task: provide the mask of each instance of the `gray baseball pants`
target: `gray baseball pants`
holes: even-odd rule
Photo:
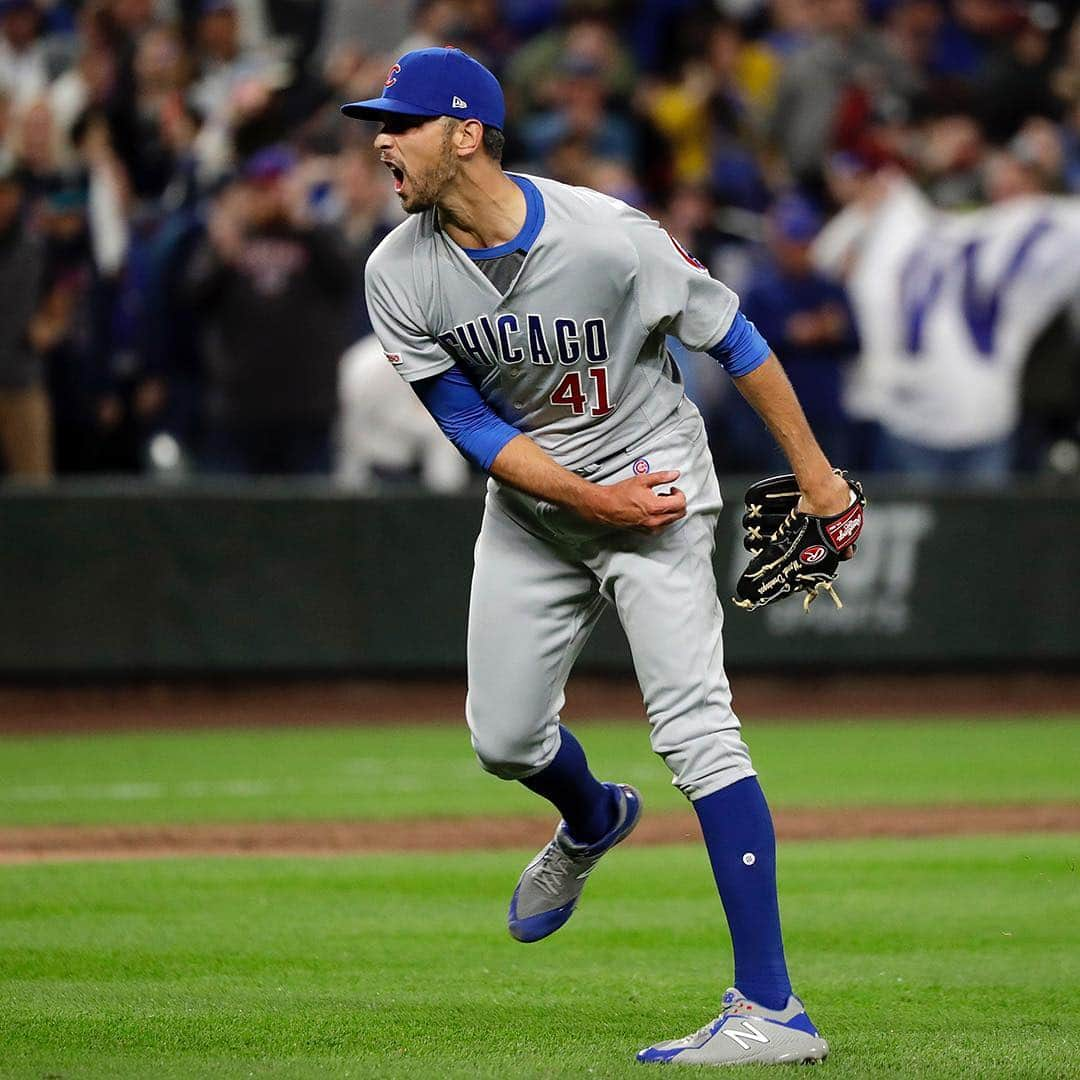
[[[613,604],[627,637],[650,725],[651,745],[673,771],[673,783],[690,799],[700,798],[755,773],[734,712],[723,662],[722,614],[713,568],[714,533],[722,502],[701,417],[687,401],[674,422],[645,442],[601,463],[587,474],[592,481],[615,482],[641,471],[681,470],[677,485],[687,496],[688,516],[656,535],[593,526],[571,512],[489,480],[484,518],[476,546],[468,631],[469,688],[466,711],[474,749],[483,767],[503,779],[523,779],[543,769],[557,753],[566,679],[605,604]]]

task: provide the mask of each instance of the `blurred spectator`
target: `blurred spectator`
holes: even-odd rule
[[[1080,14],[1076,14],[1073,19],[1066,36],[1059,64],[1051,76],[1051,88],[1063,108],[1080,104]]]
[[[882,423],[882,464],[895,471],[936,480],[959,475],[977,483],[998,483],[1012,467],[1020,408],[1021,377],[1032,347],[1046,326],[1080,288],[1080,207],[1074,201],[1030,193],[1033,174],[1004,153],[989,165],[989,186],[1001,192],[1001,202],[973,214],[943,213],[932,208],[908,180],[893,176],[864,206],[846,209],[834,225],[845,228],[844,217],[855,211],[862,226],[852,230],[848,286],[864,332],[859,385],[863,402]]]
[[[634,89],[635,71],[632,57],[616,35],[612,22],[600,11],[594,11],[586,4],[574,7],[561,25],[545,31],[523,45],[511,58],[505,69],[505,89],[510,107],[520,118],[538,110],[556,108],[562,99],[563,83],[562,71],[568,67],[596,72],[606,99],[629,101]]]
[[[327,60],[338,47],[348,45],[365,55],[377,58],[376,66],[383,71],[401,54],[395,51],[408,32],[413,5],[397,0],[328,0],[323,18],[318,55]]]
[[[353,148],[343,152],[338,162],[336,178],[341,209],[340,225],[355,273],[355,282],[349,320],[349,338],[356,341],[372,333],[363,284],[363,270],[370,255],[395,224],[400,210],[388,205],[384,170],[373,153],[365,149]]]
[[[1049,30],[1056,26],[1058,16],[1055,8],[1048,4],[1032,4],[1024,9],[1018,5],[1011,14],[1009,30],[981,70],[973,88],[972,107],[985,132],[993,141],[1003,141],[1014,135],[1027,118],[1036,116],[1054,118],[1060,113],[1060,103],[1052,90],[1051,79],[1054,69],[1054,58]],[[1042,21],[1048,14],[1054,26]]]
[[[978,204],[982,191],[982,163],[987,150],[980,128],[972,117],[960,114],[953,113],[931,119],[916,133],[919,143],[915,165],[920,171],[924,187],[933,202],[943,208],[965,208]]]
[[[48,329],[40,348],[48,370],[48,385],[55,424],[54,448],[57,471],[64,473],[82,472],[98,467],[102,430],[98,399],[104,391],[97,366],[99,321],[99,280],[93,259],[87,215],[87,195],[84,185],[72,184],[42,196],[35,214],[37,227],[44,242],[44,269],[41,291]]]
[[[868,94],[872,110],[894,107],[894,101],[907,102],[914,98],[921,86],[920,74],[907,59],[891,49],[881,32],[868,25],[863,0],[820,0],[815,6],[814,34],[790,56],[781,77],[770,125],[771,133],[796,179],[815,184],[820,182],[824,161],[833,143],[832,136],[844,94]]]
[[[782,363],[827,458],[839,467],[851,464],[849,425],[842,406],[842,385],[845,369],[857,354],[859,343],[854,319],[845,289],[815,270],[809,250],[822,224],[818,213],[809,201],[797,194],[789,194],[778,200],[767,215],[766,233],[768,253],[746,283],[740,297],[740,309],[756,325]],[[745,468],[782,470],[782,456],[765,428],[738,395],[731,395],[728,422]]]
[[[197,112],[189,105],[186,94],[189,72],[180,37],[167,27],[151,27],[137,42],[133,58],[134,94],[129,107],[123,112],[117,141],[117,152],[125,164],[135,195],[157,198],[181,175],[193,169],[192,151],[199,124]]]
[[[1,0],[0,5],[0,89],[18,106],[33,100],[45,91],[50,78],[45,47],[40,38],[42,22],[40,13],[34,0]]]
[[[216,472],[327,473],[330,463],[330,428],[337,407],[336,367],[345,343],[348,300],[353,283],[352,267],[338,234],[325,226],[311,226],[307,191],[290,189],[286,181],[295,163],[290,150],[272,146],[256,154],[245,166],[240,182],[224,190],[211,209],[207,236],[193,256],[188,275],[189,299],[205,313],[208,347],[205,465]]]
[[[643,88],[639,101],[672,147],[675,181],[697,183],[710,179],[717,198],[728,204],[760,212],[769,198],[761,168],[754,154],[761,117],[753,115],[751,103],[755,98],[759,104],[772,93],[773,65],[763,50],[747,48],[736,22],[723,20],[712,23],[707,32],[703,54],[685,63],[678,81]]]
[[[1063,234],[1072,204],[1049,193],[1080,193],[1080,16],[1073,5],[983,0],[474,0],[0,0],[0,176],[17,172],[24,205],[17,236],[45,250],[33,320],[52,403],[55,465],[61,472],[147,468],[145,447],[162,431],[217,462],[252,471],[326,459],[324,435],[334,409],[333,362],[341,343],[370,333],[361,280],[367,256],[401,214],[371,147],[375,126],[342,123],[340,102],[375,96],[402,50],[451,42],[476,54],[503,77],[509,105],[507,161],[570,183],[586,185],[648,210],[753,307],[766,275],[802,281],[773,236],[765,267],[754,265],[777,194],[797,186],[832,216],[812,246],[820,270],[844,279],[859,317],[861,348],[844,393],[852,465],[873,463],[879,421],[886,417],[894,435],[945,447],[934,431],[952,425],[956,445],[990,441],[1013,427],[1021,370],[1026,404],[1024,467],[1048,460],[1050,443],[1076,426],[1071,321],[1031,306],[1052,323],[1001,336],[1021,287],[1002,271],[1018,242],[1005,221],[1025,221],[1023,207],[1046,206],[1053,236]],[[679,358],[706,410],[720,404],[711,361]],[[794,375],[816,346],[791,338],[785,319],[770,337]],[[262,150],[292,146],[301,161],[271,182]],[[288,427],[295,447],[275,457],[261,447]],[[804,393],[832,398],[835,381],[814,377]],[[1064,254],[1045,295],[1071,279]],[[283,346],[307,326],[315,349]],[[965,414],[942,422],[938,396]],[[990,228],[962,240],[988,207]],[[1036,266],[1047,234],[1028,252]],[[231,182],[247,160],[256,171]]]
[[[282,45],[286,56],[300,70],[306,69],[319,44],[329,4],[326,0],[265,0],[265,13],[268,33]]]
[[[708,102],[713,86],[709,71],[702,63],[693,61],[686,64],[677,81],[649,84],[643,87],[638,97],[639,107],[645,109],[661,134],[667,139],[671,152],[673,181],[684,183],[701,183],[706,179],[709,163],[709,121]]]
[[[198,75],[191,89],[192,104],[204,115],[213,116],[222,113],[228,105],[237,85],[254,74],[260,65],[261,58],[244,50],[240,40],[238,11],[233,0],[201,0],[196,34]]]
[[[470,474],[467,462],[446,439],[419,400],[391,366],[374,335],[369,335],[348,349],[342,358],[339,378],[340,410],[335,476],[343,486],[367,491],[417,480],[434,492],[458,492],[468,484]]]
[[[1061,129],[1063,183],[1067,191],[1074,194],[1080,193],[1080,102],[1070,108],[1066,116]]]
[[[889,48],[907,63],[912,70],[925,74],[931,69],[944,23],[944,11],[942,5],[933,0],[889,0],[886,6],[884,32]]]
[[[113,31],[103,8],[87,4],[80,14],[79,44],[74,63],[51,84],[48,91],[48,102],[53,123],[58,168],[65,173],[76,169],[78,165],[73,139],[73,133],[80,118],[89,111],[105,111],[119,91],[122,80],[121,62],[114,45]]]
[[[291,83],[295,73],[287,64],[267,50],[245,47],[241,37],[238,8],[234,0],[201,0],[197,26],[196,77],[189,91],[189,102],[204,121],[194,144],[199,176],[204,183],[211,183],[225,175],[237,158],[285,135],[286,119],[276,112],[281,103],[276,94]]]
[[[466,40],[468,36],[469,24],[463,4],[457,0],[419,0],[414,4],[410,29],[404,39],[397,42],[392,51],[395,58],[410,51],[438,46],[450,43],[466,49],[470,43]]]
[[[861,350],[847,377],[842,401],[850,423],[851,462],[857,470],[883,469],[881,418],[886,410],[898,366],[903,366],[901,291],[899,285],[916,239],[931,232],[932,209],[924,194],[900,172],[892,167],[876,170],[851,155],[837,154],[830,159],[828,170],[829,190],[843,209],[821,230],[811,249],[816,267],[828,276],[843,281],[857,321]]]
[[[712,189],[706,184],[680,184],[674,190],[666,208],[659,216],[666,229],[710,269],[711,273],[741,295],[752,266],[758,236],[756,230],[751,236],[746,227],[755,223],[752,219],[718,208]]]
[[[1072,301],[1047,327],[1032,346],[1024,366],[1021,393],[1021,415],[1016,462],[1018,469],[1027,472],[1077,473],[1080,468],[1080,289]]]
[[[42,353],[50,347],[63,314],[54,303],[39,304],[43,265],[40,243],[28,232],[22,217],[23,188],[18,178],[10,169],[0,174],[0,295],[4,296],[0,311],[0,449],[8,477],[37,480],[47,479],[52,473],[51,434],[51,411],[43,383]]]
[[[591,59],[570,55],[559,64],[560,91],[552,108],[535,116],[524,124],[519,134],[528,160],[543,166],[557,146],[569,141],[581,146],[588,155],[630,163],[634,160],[636,149],[635,130],[626,118],[608,108],[603,72]]]

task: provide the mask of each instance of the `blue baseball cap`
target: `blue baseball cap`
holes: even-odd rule
[[[298,162],[295,152],[289,146],[278,144],[262,148],[254,153],[242,166],[241,175],[244,179],[256,182],[264,182],[277,180],[292,170]]]
[[[783,238],[798,243],[807,243],[814,239],[822,225],[821,217],[813,203],[803,196],[795,192],[781,195],[769,210],[769,217],[777,233]]]
[[[416,50],[402,56],[389,70],[382,97],[342,105],[341,111],[345,116],[376,121],[385,113],[433,117],[449,116],[464,120],[475,119],[490,127],[502,129],[505,121],[505,103],[501,87],[495,76],[476,60],[459,49],[448,46]]]

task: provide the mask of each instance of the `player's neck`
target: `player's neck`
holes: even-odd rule
[[[524,193],[498,166],[486,166],[475,170],[463,170],[452,187],[441,198],[438,207],[439,224],[450,238],[463,247],[476,249],[494,247],[512,240],[524,226],[527,210]]]

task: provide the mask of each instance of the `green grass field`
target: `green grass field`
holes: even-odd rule
[[[365,819],[539,812],[536,798],[519,786],[496,782],[477,767],[463,724],[445,726],[221,731],[6,738],[0,744],[0,824],[95,823]],[[1080,717],[1024,717],[980,721],[932,717],[909,721],[748,724],[747,739],[775,806],[905,805],[947,803],[1061,802],[1078,799],[1075,763],[1080,761]],[[684,807],[663,763],[650,753],[647,726],[641,724],[585,724],[579,729],[596,774],[638,784],[650,809]]]
[[[505,903],[528,852],[311,858],[183,859],[0,866],[0,1078],[477,1077],[641,1077],[632,1053],[645,1043],[690,1032],[715,1013],[731,967],[727,935],[703,850],[698,845],[652,848],[631,843],[603,863],[571,924],[546,942],[522,947],[504,929]],[[1080,1074],[1080,835],[1033,835],[789,844],[780,851],[782,903],[792,975],[833,1049],[822,1077],[1074,1077]],[[461,732],[451,727],[285,730],[0,739],[0,820],[3,824],[267,820],[525,812],[536,807],[525,794],[478,772]],[[1077,801],[1080,719],[1069,718],[758,726],[748,734],[771,798],[777,806]],[[598,772],[641,783],[650,808],[681,805],[641,728],[609,724],[580,730]]]
[[[291,860],[206,860],[39,866],[3,869],[1,1069],[11,1077],[630,1077],[644,1075],[631,1056],[641,1044],[693,1030],[715,1012],[730,960],[704,857],[696,847],[630,848],[603,865],[573,923],[549,941],[526,947],[510,941],[502,926],[505,902],[526,852],[475,855]],[[796,845],[783,853],[782,884],[790,960],[800,988],[834,1047],[825,1076],[1075,1077],[1080,1033],[1080,879],[1075,838],[1024,838]]]

